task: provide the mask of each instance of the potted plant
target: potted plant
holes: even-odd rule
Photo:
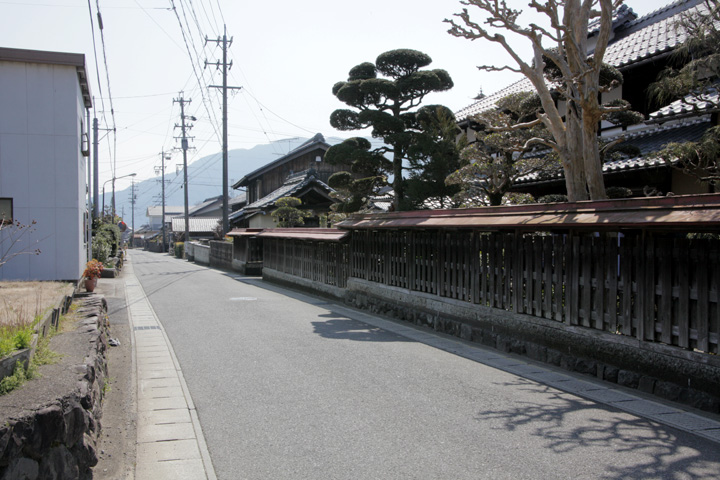
[[[103,264],[99,260],[93,259],[86,263],[86,267],[83,273],[83,277],[85,278],[85,287],[87,292],[93,292],[96,286],[98,278],[99,278],[104,268]]]

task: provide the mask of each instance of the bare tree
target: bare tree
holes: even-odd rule
[[[17,256],[25,254],[32,255],[39,255],[42,251],[38,248],[35,249],[27,248],[16,249],[20,247],[20,242],[24,236],[28,235],[35,230],[34,226],[37,223],[34,219],[29,226],[18,221],[7,221],[3,218],[0,218],[0,268]]]
[[[472,40],[482,39],[501,45],[516,63],[517,67],[484,65],[477,68],[487,71],[508,70],[524,74],[538,93],[543,108],[535,119],[524,125],[516,125],[511,128],[526,128],[542,122],[552,136],[552,140],[536,139],[531,141],[546,145],[556,151],[564,171],[569,201],[606,198],[597,138],[599,123],[604,114],[623,109],[619,106],[604,106],[599,103],[600,93],[617,85],[612,82],[604,86],[600,83],[604,56],[611,32],[613,9],[622,5],[622,0],[548,0],[542,4],[535,0],[530,0],[529,6],[548,18],[548,27],[532,24],[525,26],[517,24],[521,11],[509,8],[504,0],[462,0],[460,4],[480,8],[487,16],[484,26],[472,20],[467,8],[455,15],[461,22],[445,19],[451,26],[449,34]],[[529,63],[519,55],[500,30],[526,39],[532,44],[533,58]],[[597,38],[593,55],[588,57],[588,34],[591,22],[597,22]],[[565,105],[565,112],[561,112],[552,93],[559,94]]]

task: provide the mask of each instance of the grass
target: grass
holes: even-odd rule
[[[31,342],[35,327],[48,311],[55,307],[61,295],[70,293],[71,284],[58,282],[0,282],[0,359],[16,350],[29,347]]]
[[[57,282],[0,282],[0,359],[18,350],[30,347],[36,326],[52,308],[56,307],[60,296],[70,294],[72,290],[72,284]],[[13,374],[0,380],[0,395],[4,395],[21,386],[28,380],[39,377],[39,366],[55,363],[61,356],[49,349],[49,338],[40,338],[34,355],[26,369],[25,362],[16,362]]]

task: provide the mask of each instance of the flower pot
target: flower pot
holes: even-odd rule
[[[93,292],[97,284],[98,278],[96,277],[90,277],[85,280],[85,287],[87,292]]]

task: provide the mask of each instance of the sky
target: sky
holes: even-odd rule
[[[288,152],[281,140],[318,134],[347,138],[359,133],[335,131],[328,122],[331,112],[346,107],[331,94],[333,84],[346,80],[349,69],[362,62],[374,62],[380,53],[399,48],[411,48],[426,53],[434,60],[428,68],[446,69],[456,85],[451,90],[426,96],[425,104],[443,104],[456,111],[472,103],[479,91],[490,94],[518,78],[515,74],[481,72],[475,67],[482,64],[505,65],[511,62],[500,48],[486,42],[455,38],[447,33],[448,25],[442,21],[463,9],[459,0],[364,0],[358,3],[335,0],[279,0],[257,1],[217,0],[0,0],[0,47],[80,53],[85,54],[91,91],[102,131],[99,156],[100,185],[116,176],[116,190],[130,186],[132,172],[136,181],[157,177],[161,151],[172,152],[165,171],[172,174],[182,162],[179,140],[180,106],[176,99],[190,100],[185,113],[194,117],[188,162],[222,151],[222,103],[219,89],[210,86],[223,84],[221,72],[212,63],[222,60],[222,49],[213,41],[222,37],[224,25],[230,40],[228,85],[243,88],[231,91],[228,102],[228,141],[230,149],[247,148],[276,141],[278,157]],[[670,1],[627,0],[627,4],[641,16]],[[510,6],[528,11],[527,0],[508,0]],[[475,20],[482,21],[480,9],[468,7]],[[98,10],[102,19],[102,31],[98,21]]]

